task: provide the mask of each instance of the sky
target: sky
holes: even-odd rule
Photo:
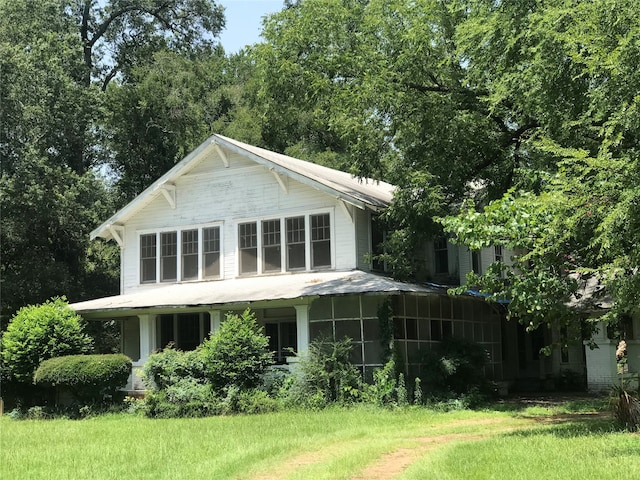
[[[225,7],[226,28],[222,32],[220,36],[220,40],[227,54],[236,53],[245,46],[253,44],[261,41],[260,35],[262,24],[261,25],[262,17],[267,14],[279,11],[283,8],[283,0],[218,0],[218,3]]]

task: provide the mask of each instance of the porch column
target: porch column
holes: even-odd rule
[[[220,329],[221,321],[221,314],[220,310],[211,310],[210,312],[209,310],[210,320],[210,331],[212,334],[216,332]]]
[[[297,342],[297,347],[298,353],[305,352],[308,350],[309,342],[309,306],[306,304],[302,305],[295,305],[294,307],[296,311],[296,320]]]
[[[140,363],[144,363],[150,355],[156,348],[156,328],[155,315],[144,314],[138,316],[140,323]]]

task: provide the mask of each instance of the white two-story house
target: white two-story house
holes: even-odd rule
[[[459,336],[481,343],[490,355],[486,374],[496,380],[510,380],[559,370],[564,358],[568,367],[583,369],[583,354],[574,352],[575,362],[563,357],[546,364],[537,358],[536,341],[524,336],[516,325],[506,323],[500,305],[492,305],[473,295],[452,297],[438,281],[463,280],[469,270],[483,271],[494,259],[507,259],[507,252],[493,248],[474,253],[440,239],[425,247],[425,255],[434,284],[401,283],[375,271],[369,259],[381,237],[372,221],[392,200],[394,186],[355,176],[239,142],[214,134],[142,193],[92,232],[91,237],[116,242],[121,251],[121,295],[72,304],[73,308],[88,320],[115,319],[121,324],[122,349],[139,369],[151,353],[171,343],[183,350],[193,349],[221,324],[227,312],[251,308],[269,336],[276,363],[291,363],[290,350],[305,351],[310,341],[323,334],[354,339],[353,361],[368,378],[383,361],[384,342],[380,311],[383,304],[391,308],[395,348],[409,378],[421,375],[420,355],[447,336]],[[134,375],[129,389],[145,389],[139,378]]]

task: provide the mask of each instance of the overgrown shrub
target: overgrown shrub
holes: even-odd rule
[[[34,374],[34,384],[46,387],[55,387],[60,392],[68,392],[79,402],[86,404],[102,402],[106,400],[112,401],[125,397],[120,390],[125,387],[129,376],[131,372],[132,362],[127,356],[120,354],[107,354],[103,355],[77,355],[63,356],[49,359],[42,362]]]
[[[257,387],[266,368],[273,363],[273,353],[268,350],[269,340],[257,323],[253,313],[248,309],[240,315],[228,314],[220,329],[203,342],[201,349],[202,358],[205,368],[205,376],[216,392],[221,392],[231,386],[236,386],[243,390]]]
[[[168,347],[161,351],[150,355],[148,359],[143,366],[142,373],[142,377],[147,387],[153,390],[164,390],[181,381],[185,378],[193,378],[197,383],[204,384],[206,380],[204,362],[200,349],[185,352]]]
[[[151,355],[143,367],[143,378],[150,389],[145,399],[143,410],[148,417],[194,417],[245,412],[252,413],[275,410],[280,406],[276,400],[269,397],[269,392],[279,391],[282,380],[277,373],[265,374],[265,370],[272,362],[273,355],[268,349],[268,338],[264,335],[253,314],[247,309],[241,316],[229,314],[220,329],[195,350],[186,352],[169,348]]]
[[[284,393],[286,403],[291,405],[306,406],[313,408],[321,408],[330,403],[348,403],[360,400],[362,393],[362,378],[360,372],[350,363],[350,356],[353,346],[350,338],[346,337],[341,340],[322,338],[317,339],[310,343],[308,352],[300,357],[300,361],[296,372],[288,383]]]
[[[640,400],[627,391],[625,387],[617,387],[613,387],[611,403],[615,419],[620,425],[628,430],[633,432],[640,429]]]
[[[423,354],[421,362],[422,366],[422,390],[427,397],[448,397],[452,395],[466,394],[484,388],[488,385],[484,375],[484,368],[488,360],[487,352],[481,345],[468,340],[452,337],[444,340],[433,350],[428,350]]]
[[[184,377],[173,382],[162,389],[149,391],[145,397],[142,410],[147,416],[157,418],[190,417],[199,417],[215,415],[221,413],[220,400],[213,391],[210,384],[204,383],[190,377]]]
[[[203,360],[200,349],[185,352],[168,346],[162,351],[152,354],[144,365],[142,371],[142,378],[149,389],[145,397],[142,410],[146,416],[160,418],[185,417],[201,417],[219,413],[219,400],[205,377]]]
[[[93,348],[92,338],[84,332],[84,321],[68,306],[66,299],[62,297],[52,299],[40,305],[22,307],[10,321],[6,331],[2,335],[0,352],[4,366],[9,377],[24,383],[31,383],[35,372],[41,362],[50,358],[68,355],[91,353]]]

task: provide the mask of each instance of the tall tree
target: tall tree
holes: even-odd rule
[[[265,139],[281,151],[301,142],[340,151],[355,174],[385,178],[400,186],[389,215],[395,230],[389,241],[396,275],[418,276],[417,266],[406,262],[420,239],[437,229],[430,218],[455,213],[468,198],[461,216],[443,223],[460,241],[475,247],[493,244],[519,248],[514,271],[505,274],[503,265],[497,265],[486,278],[471,281],[510,300],[513,313],[536,324],[566,315],[565,303],[579,287],[577,272],[605,274],[621,308],[629,309],[635,302],[638,283],[637,223],[638,63],[640,58],[637,3],[630,0],[496,2],[492,0],[416,0],[304,0],[270,17],[264,28],[265,43],[256,50],[266,112]],[[477,212],[493,200],[485,213]]]
[[[52,295],[65,294],[73,300],[117,292],[117,254],[102,246],[88,246],[88,234],[113,206],[107,186],[100,178],[100,169],[112,155],[104,139],[109,133],[105,128],[105,118],[112,105],[106,102],[105,87],[115,80],[122,84],[131,76],[132,66],[146,62],[158,51],[168,50],[187,57],[212,50],[223,22],[222,8],[209,0],[114,0],[109,2],[57,0],[0,0],[0,73],[0,154],[2,158],[2,176],[0,180],[1,242],[2,313],[11,313],[24,304],[41,302]]]
[[[491,105],[486,100],[487,86],[480,82],[470,82],[472,66],[460,53],[457,43],[459,28],[468,21],[470,14],[463,2],[443,2],[435,0],[406,1],[311,0],[298,3],[268,19],[263,34],[267,41],[256,50],[267,114],[264,131],[266,139],[277,149],[284,150],[302,141],[317,151],[329,149],[342,155],[342,165],[349,165],[354,174],[388,179],[401,188],[391,212],[396,231],[390,240],[397,253],[389,258],[399,276],[418,275],[417,266],[406,263],[416,245],[437,229],[431,220],[434,215],[447,213],[466,196],[480,191],[469,186],[483,184],[485,195],[498,196],[512,183],[517,168],[526,163],[536,163],[525,142],[538,123],[507,101]]]
[[[462,45],[471,62],[482,58],[490,103],[507,100],[516,103],[541,125],[528,148],[554,161],[547,164],[558,167],[532,172],[510,192],[479,211],[474,204],[467,205],[459,216],[446,219],[442,222],[462,242],[475,247],[492,244],[514,247],[520,251],[511,270],[498,265],[482,278],[474,277],[468,280],[494,295],[512,300],[509,307],[512,314],[524,319],[532,328],[543,322],[562,321],[573,318],[569,301],[595,281],[606,284],[616,303],[608,318],[612,319],[637,309],[638,267],[640,263],[638,191],[640,124],[637,113],[639,105],[640,29],[636,3],[625,0],[601,0],[593,2],[546,2],[544,7],[531,5],[521,13],[486,2],[475,2],[480,8],[464,33]],[[515,17],[524,28],[515,29]]]

